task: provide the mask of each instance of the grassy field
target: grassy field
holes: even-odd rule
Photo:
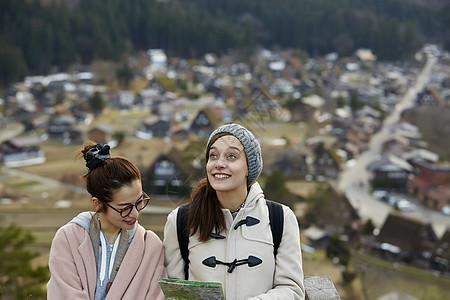
[[[332,263],[330,260],[326,259],[324,251],[316,251],[313,253],[303,253],[303,258],[304,272],[305,276],[329,276],[337,289],[341,299],[352,300],[375,300],[382,296],[391,292],[396,291],[408,294],[421,300],[438,300],[449,299],[450,291],[450,279],[437,277],[425,270],[399,265],[357,253],[353,255],[350,263],[351,269],[355,271],[358,276],[352,281],[350,285],[345,285],[342,280],[342,272],[343,268]]]
[[[422,300],[438,300],[449,299],[450,291],[450,279],[441,277],[437,277],[425,270],[415,268],[389,262],[364,255],[358,254],[352,258],[353,265],[359,276],[364,281],[363,289],[369,300],[375,299],[392,291],[397,291],[408,294]]]

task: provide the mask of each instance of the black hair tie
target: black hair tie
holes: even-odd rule
[[[86,162],[86,166],[89,173],[90,172],[94,169],[102,164],[104,160],[109,159],[110,155],[109,151],[111,146],[107,145],[97,144],[97,145],[89,147],[85,154],[84,153],[84,158]]]

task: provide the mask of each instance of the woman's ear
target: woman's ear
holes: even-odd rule
[[[92,199],[95,211],[98,212],[100,212],[104,207],[103,203],[96,197],[92,197]]]

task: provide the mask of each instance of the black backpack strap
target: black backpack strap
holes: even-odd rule
[[[179,207],[177,215],[177,236],[181,255],[183,259],[184,263],[184,267],[185,279],[188,280],[189,272],[188,274],[189,266],[189,258],[188,260],[189,252],[188,248],[189,238],[189,231],[187,227],[188,212],[189,204],[184,204]]]
[[[284,223],[284,216],[283,209],[282,205],[274,201],[266,200],[266,203],[268,207],[269,215],[270,226],[271,228],[274,246],[274,255],[276,257],[279,246],[281,242],[282,238]]]
[[[179,207],[177,215],[177,236],[181,255],[184,262],[184,266],[185,280],[188,280],[189,274],[189,258],[188,260],[189,252],[188,248],[189,238],[189,234],[187,226],[188,212],[189,204],[184,204]],[[274,246],[274,255],[276,257],[279,246],[281,242],[282,238],[284,223],[284,215],[282,205],[274,201],[266,200],[266,203],[268,207],[269,215],[269,220],[272,233],[273,240]]]

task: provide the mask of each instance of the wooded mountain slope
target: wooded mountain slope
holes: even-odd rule
[[[208,52],[220,54],[234,48],[248,56],[256,46],[292,48],[301,49],[313,56],[335,51],[342,55],[349,55],[356,49],[362,47],[370,48],[381,60],[395,60],[408,58],[425,42],[437,43],[450,50],[450,4],[421,5],[411,0],[265,0],[252,1],[232,0],[221,1],[205,0],[160,1],[154,0],[135,0],[131,1],[113,0],[46,1],[2,0],[0,4],[0,85],[5,85],[31,73],[44,74],[56,65],[60,70],[76,62],[87,64],[98,58],[119,61],[124,54],[152,48],[163,48],[170,56],[197,57]]]

